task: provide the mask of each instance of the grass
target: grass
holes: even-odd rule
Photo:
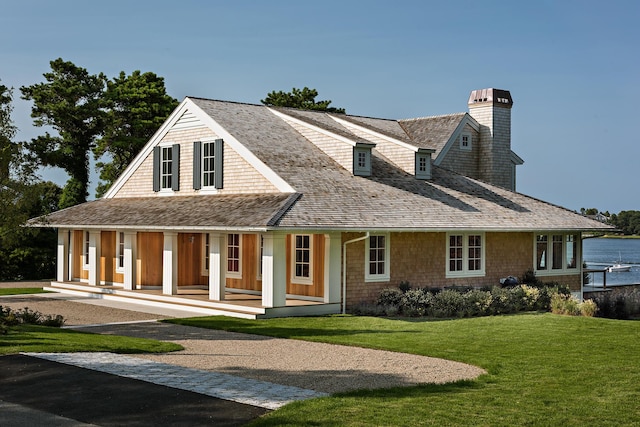
[[[0,335],[0,355],[24,352],[97,352],[101,351],[119,353],[162,353],[180,350],[184,348],[178,344],[147,339],[108,335],[103,335],[81,332],[67,329],[30,325],[20,325],[9,328],[7,335]]]
[[[0,288],[0,296],[18,295],[25,294],[49,293],[49,291],[46,291],[41,288],[30,287],[32,288]]]
[[[427,385],[404,388],[352,392],[290,404],[256,421],[257,426],[306,425],[435,425],[439,426],[460,425],[510,426],[514,425],[575,426],[591,425],[606,426],[637,425],[640,418],[640,326],[639,322],[530,313],[521,315],[438,321],[337,316],[333,317],[276,319],[253,321],[220,317],[214,318],[173,319],[169,322],[233,331],[390,350],[444,358],[469,363],[483,368],[489,372],[477,380],[443,385]]]

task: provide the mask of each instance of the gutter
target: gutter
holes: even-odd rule
[[[343,277],[342,284],[343,282],[342,295],[342,314],[346,314],[346,272],[346,249],[347,245],[353,243],[367,239],[370,235],[370,232],[367,231],[365,235],[361,237],[350,240],[343,243],[343,263],[342,267]]]

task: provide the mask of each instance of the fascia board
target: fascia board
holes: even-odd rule
[[[198,119],[208,127],[217,135],[221,138],[245,160],[267,179],[273,185],[281,192],[286,193],[293,193],[296,191],[290,185],[242,144],[236,138],[192,101],[188,97],[186,100],[189,111],[195,115]]]
[[[127,167],[123,173],[119,176],[102,198],[113,198],[121,188],[139,167],[151,152],[156,145],[158,144],[181,117],[187,109],[187,97],[181,103],[165,121],[149,140],[146,144],[134,159]]]
[[[442,162],[451,148],[456,142],[465,125],[469,124],[475,130],[479,130],[479,127],[476,121],[475,121],[467,112],[451,135],[447,142],[434,161],[433,165],[439,166]],[[472,123],[469,119],[473,120]]]
[[[391,143],[395,144],[412,151],[418,151],[418,147],[412,145],[388,136],[377,132],[365,127],[344,120],[330,115],[328,116],[341,125],[348,129],[349,126],[354,127],[361,131],[370,135],[384,140]]]
[[[272,113],[284,120],[292,121],[292,122],[309,129],[323,134],[329,137],[333,138],[350,145],[355,147],[358,142],[345,137],[334,133],[296,118],[290,116],[278,111],[268,108]]]

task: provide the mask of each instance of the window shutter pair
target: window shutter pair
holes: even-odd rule
[[[214,188],[219,189],[223,188],[223,139],[216,139],[214,142]],[[202,187],[202,141],[195,141],[193,148],[193,188],[199,191]]]
[[[180,169],[180,144],[173,144],[171,148],[172,149],[171,172],[171,182],[173,191],[179,191]],[[153,191],[158,193],[161,189],[161,183],[162,149],[159,145],[153,148]]]

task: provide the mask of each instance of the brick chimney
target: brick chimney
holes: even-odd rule
[[[469,113],[480,125],[479,168],[479,177],[483,181],[509,189],[515,190],[515,165],[512,160],[511,143],[511,109],[514,104],[509,90],[489,88],[471,91],[468,103]]]

